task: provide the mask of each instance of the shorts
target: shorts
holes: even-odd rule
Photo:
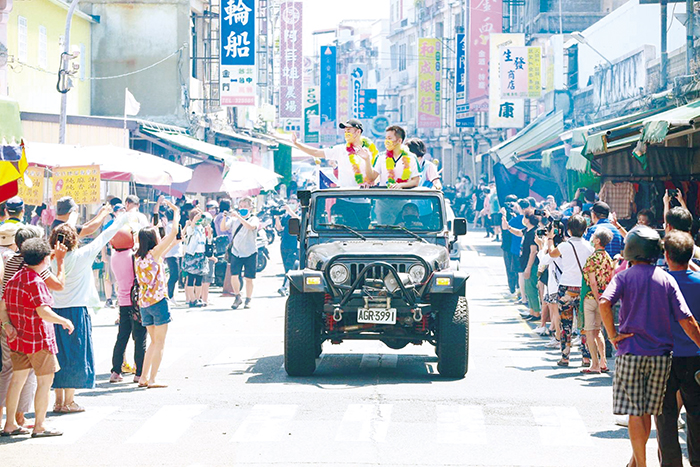
[[[502,215],[499,211],[495,213],[491,213],[490,216],[491,221],[491,225],[495,227],[500,227],[502,223]]]
[[[613,412],[618,415],[626,415],[641,416],[645,414],[658,415],[662,413],[663,401],[671,368],[672,359],[671,355],[657,356],[643,356],[626,354],[617,356],[615,362],[615,374],[613,382]]]
[[[232,276],[237,276],[241,274],[241,271],[244,271],[244,277],[250,279],[256,279],[257,259],[257,252],[252,255],[243,258],[232,255],[230,259],[231,259],[230,270]]]
[[[140,310],[143,327],[150,326],[158,326],[167,324],[172,321],[168,302],[166,298],[165,298],[153,305],[148,307],[141,307]]]
[[[584,301],[584,331],[601,330],[602,326],[602,315],[601,315],[598,303],[595,299],[585,298]]]
[[[208,259],[209,265],[209,271],[207,274],[203,275],[203,283],[208,284],[214,283],[215,275],[216,264],[212,259]]]
[[[543,300],[546,303],[557,304],[558,302],[558,293],[553,293],[551,294],[545,294]]]
[[[19,371],[33,369],[37,377],[40,376],[52,375],[59,371],[60,367],[56,356],[48,350],[43,349],[35,353],[27,354],[21,352],[11,351],[10,355],[12,363],[12,367],[13,371]]]

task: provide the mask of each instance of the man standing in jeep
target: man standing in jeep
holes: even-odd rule
[[[327,149],[317,149],[297,141],[296,133],[292,133],[292,142],[295,147],[316,158],[325,158],[330,161],[336,161],[338,169],[338,178],[341,188],[351,188],[371,186],[376,176],[370,178],[372,171],[372,165],[375,161],[378,153],[377,148],[371,140],[363,136],[363,127],[361,121],[351,119],[346,122],[340,122],[339,127],[344,130],[345,144],[340,144]]]
[[[380,186],[385,186],[390,189],[401,189],[417,187],[420,181],[420,174],[417,163],[417,157],[409,151],[407,147],[403,145],[406,134],[404,129],[399,126],[395,125],[387,128],[385,143],[386,151],[378,157],[372,169],[370,179],[373,183],[378,177]]]

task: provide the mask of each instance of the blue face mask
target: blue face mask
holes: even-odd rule
[[[239,209],[239,214],[244,217],[248,215],[249,214],[249,210],[247,209]]]

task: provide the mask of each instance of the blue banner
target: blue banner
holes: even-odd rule
[[[320,119],[321,125],[332,123],[334,130],[337,110],[337,100],[336,77],[337,73],[336,50],[336,46],[322,46],[320,62],[321,66],[320,101]]]
[[[468,45],[465,33],[458,33],[456,43],[456,75],[455,86],[456,98],[455,103],[456,107],[455,112],[456,120],[455,125],[458,127],[469,127],[474,126],[474,118],[469,116],[469,103],[467,97],[467,49]]]
[[[377,116],[377,89],[361,89],[358,94],[359,99],[358,106],[358,115],[360,119],[371,119]]]
[[[255,65],[256,48],[255,43],[255,0],[221,0],[221,44],[220,59],[222,65],[233,66],[250,66]]]

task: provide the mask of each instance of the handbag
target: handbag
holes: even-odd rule
[[[131,316],[132,320],[140,324],[142,323],[139,304],[140,286],[137,278],[135,266],[135,259],[132,254],[132,266],[134,269],[134,280],[132,286],[130,290],[130,296],[132,307]]]

